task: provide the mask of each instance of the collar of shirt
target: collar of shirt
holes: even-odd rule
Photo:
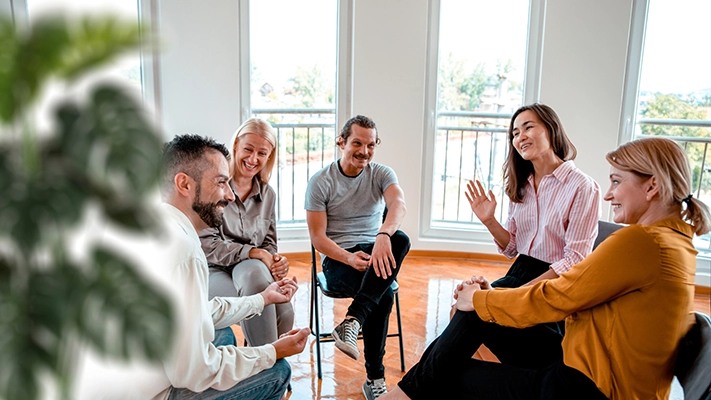
[[[195,240],[198,246],[200,246],[200,240],[198,235],[195,229],[187,216],[181,211],[172,205],[168,203],[161,203],[161,209],[163,213],[164,213],[178,224],[183,231],[193,240]]]
[[[570,173],[575,170],[575,166],[573,160],[569,160],[564,162],[559,166],[550,174],[545,176],[552,176],[560,182],[565,182]],[[528,182],[533,189],[534,181],[533,183],[534,177],[533,173],[528,176]]]
[[[257,175],[255,175],[252,180],[252,187],[247,199],[254,197],[254,201],[263,201],[263,190],[267,186],[262,184]],[[230,185],[235,195],[235,201],[239,199],[234,181],[235,180],[230,179]]]
[[[681,234],[690,238],[693,238],[694,230],[692,226],[681,219],[672,217],[663,219],[651,224],[652,226],[665,227],[673,230]]]

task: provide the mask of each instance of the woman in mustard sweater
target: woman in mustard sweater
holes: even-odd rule
[[[680,146],[668,139],[652,138],[628,142],[606,156],[610,165],[610,187],[604,199],[611,202],[615,222],[631,225],[614,233],[584,260],[556,279],[521,288],[492,290],[485,279],[477,276],[459,285],[455,294],[458,310],[443,334],[429,346],[418,363],[406,374],[396,389],[381,399],[479,398],[484,399],[665,399],[669,396],[678,344],[693,323],[693,300],[696,251],[692,243],[694,233],[699,235],[709,232],[709,208],[690,194],[691,174],[686,156]],[[567,332],[562,343],[563,356],[546,368],[530,369],[472,359],[472,355],[482,342],[503,330],[527,327],[565,318]]]

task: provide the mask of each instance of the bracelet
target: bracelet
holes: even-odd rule
[[[391,239],[391,235],[389,233],[382,231],[380,233],[379,231],[376,235],[376,237],[379,235],[387,235],[389,239],[390,237]]]

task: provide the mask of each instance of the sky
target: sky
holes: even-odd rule
[[[711,32],[708,27],[711,19],[711,0],[650,0],[645,46],[644,47],[640,90],[645,91],[681,94],[703,89],[711,89]]]
[[[321,69],[324,76],[328,76],[335,85],[337,54],[337,0],[260,0],[250,2],[250,54],[252,66],[259,70],[259,81],[266,81],[276,88],[287,84],[287,80],[295,75],[298,66],[308,70],[315,66]],[[260,88],[253,88],[254,92]]]
[[[529,0],[501,0],[495,1],[473,0],[442,0],[440,15],[440,46],[439,50],[440,58],[447,57],[451,52],[456,59],[462,59],[467,60],[469,66],[473,68],[480,63],[486,63],[488,67],[495,69],[497,59],[505,63],[509,60],[513,61],[517,76],[512,78],[522,83],[524,75]]]
[[[335,77],[337,17],[337,0],[260,0],[251,2],[251,58],[264,78],[275,86],[283,84],[294,75],[297,66],[308,68],[318,65],[326,75]],[[711,88],[711,57],[708,21],[711,16],[711,0],[650,0],[647,28],[639,90],[668,93],[684,93]],[[472,67],[485,60],[493,68],[497,59],[505,60],[512,59],[520,76],[511,79],[522,81],[527,27],[528,0],[442,0],[440,54],[445,57],[450,51],[458,58],[465,58]],[[137,15],[137,0],[27,0],[30,17],[46,10],[59,8],[74,13],[97,11],[113,11],[134,19]]]

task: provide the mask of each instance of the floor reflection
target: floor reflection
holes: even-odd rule
[[[505,273],[506,266],[494,264],[487,265],[464,261],[457,265],[424,259],[411,258],[406,260],[399,277],[406,369],[416,363],[426,346],[442,332],[448,323],[454,285],[476,273],[497,278]],[[363,357],[358,361],[354,361],[337,350],[333,343],[321,343],[322,379],[316,379],[316,342],[312,336],[304,353],[288,358],[292,368],[292,391],[289,398],[293,400],[308,399],[363,399],[361,387],[366,378]],[[291,271],[299,281],[299,289],[294,301],[296,327],[309,326],[310,280],[310,266],[307,262],[291,261]],[[345,315],[350,299],[333,299],[319,294],[320,309],[319,316],[322,331],[329,332]],[[401,378],[400,364],[397,338],[388,338],[384,362],[388,386],[393,387]],[[395,311],[391,315],[391,332],[396,325]],[[358,343],[362,353],[362,341]]]

